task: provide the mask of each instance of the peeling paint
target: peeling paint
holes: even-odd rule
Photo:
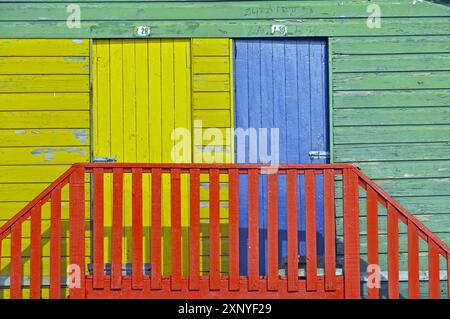
[[[78,141],[84,145],[87,145],[87,141],[89,136],[88,131],[84,129],[71,129],[72,134],[73,134]]]
[[[54,158],[54,154],[57,153],[65,153],[63,152],[70,153],[78,153],[86,157],[87,153],[85,150],[75,147],[68,147],[70,148],[59,149],[47,148],[37,149],[30,152],[34,155],[39,156],[43,155],[44,157],[43,156],[44,161],[52,161]]]
[[[34,134],[40,134],[42,133],[38,130],[32,130],[31,132]]]
[[[15,130],[15,133],[18,134],[24,134],[27,132],[24,130]]]
[[[83,43],[83,39],[72,39],[72,42],[79,44]]]
[[[65,57],[64,59],[67,61],[84,61],[86,60],[85,57]]]

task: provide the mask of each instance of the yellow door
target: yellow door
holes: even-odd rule
[[[184,128],[191,132],[194,157],[189,151],[187,162],[205,162],[198,153],[218,152],[225,157],[218,157],[217,162],[230,162],[232,158],[232,142],[230,135],[211,149],[210,141],[193,137],[197,134],[202,134],[204,128],[217,127],[223,132],[232,126],[232,71],[230,40],[226,39],[129,39],[125,40],[95,40],[93,46],[93,158],[107,157],[115,158],[118,162],[165,163],[172,162],[172,149],[175,144],[171,136],[174,128]],[[169,176],[163,176],[163,253],[163,274],[170,274],[170,183]],[[187,177],[182,176],[182,217],[183,273],[187,274],[189,253],[188,248],[189,183]],[[123,261],[131,264],[131,179],[127,177],[124,184],[125,197],[124,221],[125,225]],[[144,239],[144,264],[150,263],[150,177],[144,178]],[[110,261],[111,242],[110,238],[111,216],[111,176],[106,176],[105,227],[106,262]],[[202,176],[202,190],[201,195],[202,205],[203,239],[207,236],[209,209],[208,202],[209,196],[207,176]],[[227,212],[226,203],[227,197],[226,180],[221,180],[225,183],[221,189],[222,216],[226,225]],[[202,270],[208,271],[208,241],[202,239]],[[226,236],[223,236],[223,254],[226,255]],[[201,121],[203,128],[191,129]]]

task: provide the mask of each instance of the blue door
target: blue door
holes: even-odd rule
[[[234,41],[235,109],[235,127],[244,129],[279,128],[279,163],[327,163],[326,154],[329,150],[328,131],[328,114],[327,51],[326,40],[320,39],[239,39]],[[240,268],[242,276],[247,274],[248,263],[247,252],[247,230],[248,226],[247,209],[247,181],[245,175],[239,180],[240,194]],[[279,185],[279,265],[283,264],[287,255],[286,218],[286,178],[280,175]],[[267,267],[267,199],[265,195],[259,197],[260,249],[260,274],[265,276]],[[305,257],[305,197],[304,178],[299,176],[298,210],[299,232],[299,255]],[[316,183],[317,187],[317,254],[323,256],[323,178],[317,175]],[[245,157],[238,153],[240,146],[236,145],[236,162],[255,162],[255,157],[246,152]],[[260,194],[266,194],[266,176],[260,176]],[[320,156],[314,156],[313,151],[320,151]],[[256,162],[263,162],[258,155]]]

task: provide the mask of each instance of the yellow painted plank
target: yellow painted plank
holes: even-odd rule
[[[77,146],[75,147],[31,147],[9,148],[0,148],[0,165],[19,165],[42,164],[71,164],[77,162],[89,162],[89,146]]]
[[[0,75],[0,92],[12,93],[19,92],[89,92],[89,75]]]
[[[89,93],[58,93],[53,93],[0,93],[0,111],[17,111],[57,110],[89,110]]]
[[[193,120],[197,120],[202,121],[203,127],[210,127],[225,128],[230,127],[231,123],[230,118],[230,110],[193,110]]]
[[[44,57],[53,56],[89,56],[89,39],[0,39],[0,56],[40,56]]]
[[[60,129],[58,128],[67,129],[73,128],[78,129],[90,128],[89,115],[89,111],[0,111],[0,121],[2,129],[36,129],[47,128]]]
[[[192,80],[193,84],[192,84],[194,92],[205,91],[230,91],[230,80],[229,75],[225,74],[194,74]]]
[[[230,61],[228,56],[224,56],[222,57],[193,57],[192,62],[193,74],[213,73],[229,73]]]
[[[197,38],[192,40],[192,52],[193,56],[227,56],[229,53],[228,39],[208,38],[210,39],[199,39]]]
[[[192,109],[230,109],[230,92],[194,92],[192,99]]]
[[[44,190],[48,185],[48,183],[25,183],[21,184],[0,184],[0,201],[11,201],[15,202],[20,201],[30,201]],[[62,200],[68,200],[68,192],[66,193],[62,192]],[[85,198],[89,198],[89,187],[85,187]]]
[[[149,57],[148,66],[149,85],[148,89],[149,95],[149,106],[150,104],[149,121],[150,161],[156,163],[161,162],[162,160],[162,114],[162,92],[161,90],[162,86],[161,51],[161,40],[157,39],[148,39],[148,53]]]
[[[150,161],[149,144],[150,144],[149,137],[149,94],[148,90],[149,86],[149,81],[148,67],[149,63],[148,54],[148,44],[147,40],[136,40],[135,46],[136,76],[136,155],[136,161],[146,163]]]
[[[82,146],[89,145],[89,131],[86,129],[22,129],[8,130],[0,130],[0,148],[7,147],[32,146],[40,147],[49,146]]]
[[[123,145],[124,141],[123,132],[123,107],[122,103],[123,99],[122,72],[123,67],[122,64],[122,40],[110,40],[111,45],[110,48],[110,70],[111,104],[111,127],[110,134],[111,156],[116,156],[119,162],[124,160],[123,151]]]
[[[25,166],[13,165],[11,166],[0,166],[0,183],[27,183],[25,182],[34,183],[50,183],[52,182],[66,171],[70,167],[67,165],[33,165]]]
[[[89,57],[0,57],[0,74],[89,74]]]
[[[93,126],[94,134],[94,156],[110,156],[111,149],[109,145],[111,137],[110,134],[111,126],[110,103],[110,70],[109,47],[109,40],[99,40],[94,42],[94,55],[93,59],[94,63],[94,73],[93,80],[94,88],[93,92],[94,112]],[[105,106],[100,108],[98,105]]]

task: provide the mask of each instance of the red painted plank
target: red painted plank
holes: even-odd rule
[[[238,209],[239,201],[239,171],[236,169],[230,169],[229,172],[229,289],[233,291],[239,290],[240,286],[239,273],[239,216],[239,207]]]
[[[398,214],[395,208],[389,203],[388,204],[387,210],[388,216],[388,295],[390,299],[399,299],[399,250],[398,237],[399,239],[398,230]]]
[[[259,212],[259,200],[258,196],[259,192],[259,181],[258,179],[259,175],[257,169],[248,170],[248,242],[249,270],[248,268],[249,291],[255,291],[259,289],[258,281],[259,283],[259,222],[258,218]]]
[[[344,170],[344,177],[343,181],[344,187],[343,194],[344,192],[344,260],[345,282],[345,297],[349,299],[360,299],[360,256],[359,219],[358,178],[351,168]]]
[[[368,256],[368,261],[369,267],[373,267],[379,271],[379,258],[378,235],[378,208],[377,195],[373,189],[368,185],[367,192],[367,234]],[[379,274],[375,274],[371,273],[370,275],[375,276],[375,282],[372,282],[368,289],[368,295],[369,299],[379,299],[379,293],[380,289],[378,280],[380,279]]]
[[[210,188],[209,192],[210,192],[210,241],[210,288],[212,290],[220,290],[220,205],[220,196],[219,169],[211,169],[209,174]]]
[[[10,252],[11,256],[10,267],[10,299],[21,299],[21,269],[21,256],[22,244],[21,246],[22,222],[18,221],[12,226],[11,237],[11,245]]]
[[[171,278],[171,290],[181,290],[180,282],[181,284],[181,247],[181,194],[180,169],[172,169],[171,172],[171,271],[172,269]]]
[[[278,290],[278,257],[279,259],[278,252],[278,174],[274,173],[275,174],[268,174],[267,180],[268,186],[268,196],[267,200],[268,214],[268,224],[267,228],[268,248],[268,275],[267,290],[274,291]]]
[[[317,290],[317,255],[316,232],[316,188],[315,173],[311,170],[307,170],[305,173],[305,185],[306,190],[305,194],[306,204],[306,271],[307,291],[313,291]]]
[[[287,197],[286,195],[287,203],[287,231],[288,275],[287,273],[288,281],[288,291],[293,292],[298,290],[298,220],[297,195],[298,197],[297,173],[295,169],[289,169],[287,172],[286,183]]]
[[[324,171],[324,230],[325,266],[325,289],[328,291],[334,291],[336,288],[336,245],[335,222],[335,202],[334,195],[335,191],[334,182],[334,171],[328,169]]]
[[[93,284],[94,288],[103,288],[104,270],[104,172],[102,168],[95,168],[93,174]]]
[[[30,259],[30,299],[40,299],[41,295],[41,284],[42,268],[41,259],[42,255],[41,234],[41,220],[42,212],[39,204],[32,209],[31,214],[31,226]]]
[[[408,297],[411,299],[418,299],[420,296],[419,267],[419,239],[417,229],[413,223],[409,223],[408,226]]]
[[[190,171],[190,216],[189,239],[190,252],[189,253],[189,290],[199,290],[200,274],[200,269],[199,265],[200,259],[200,187],[200,169],[194,169]]]
[[[84,227],[85,205],[84,171],[81,167],[73,172],[70,178],[70,183],[69,190],[70,196],[69,221],[70,243],[70,262],[73,267],[78,267],[79,271],[78,274],[80,278],[75,278],[77,284],[70,289],[70,297],[77,299],[85,298],[85,231]]]
[[[161,192],[161,168],[155,168],[151,170],[152,190],[152,209],[151,213],[152,221],[151,248],[151,289],[161,289],[161,238],[162,234],[161,223],[161,199],[162,201]]]
[[[429,299],[440,299],[440,273],[439,254],[439,250],[437,244],[432,240],[428,240],[428,256],[429,278]]]
[[[142,169],[138,168],[133,168],[132,171],[132,285],[134,289],[143,289],[143,244],[142,240],[143,236],[143,228],[142,185]]]
[[[50,251],[50,299],[60,299],[61,295],[61,190],[58,186],[51,194],[51,228]]]
[[[446,261],[447,259],[447,298],[449,298],[450,300],[450,254],[447,254]]]
[[[122,281],[122,258],[123,218],[123,168],[118,168],[113,170],[113,205],[112,228],[112,252],[111,275],[111,289],[120,289]]]

